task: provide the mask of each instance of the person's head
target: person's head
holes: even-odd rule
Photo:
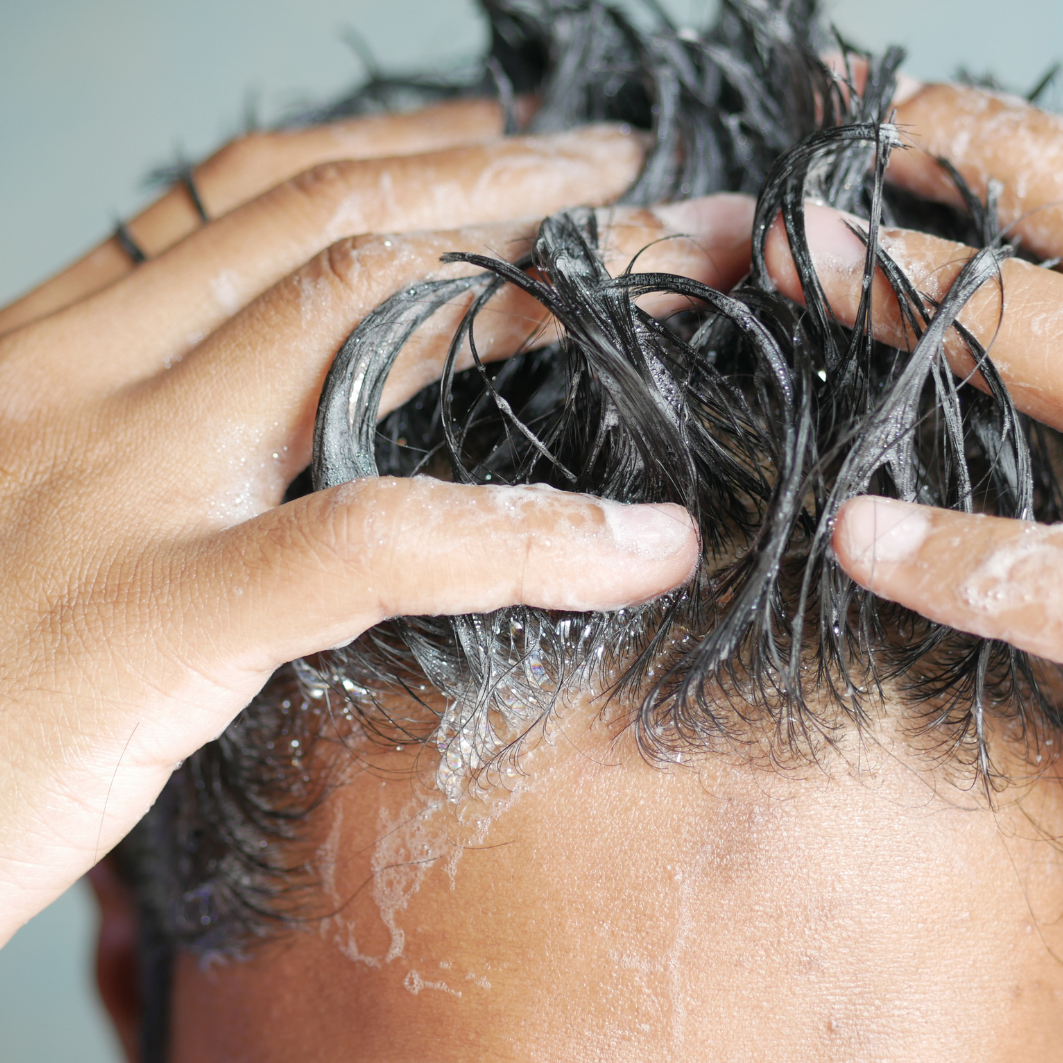
[[[156,1002],[170,1003],[172,1059],[925,1058],[994,1058],[999,1045],[1049,1020],[1063,976],[1055,957],[1063,868],[1051,843],[1063,820],[1051,767],[1060,718],[1051,669],[1005,647],[939,627],[858,590],[830,555],[831,521],[847,497],[868,492],[1010,516],[1060,519],[1055,435],[1019,419],[1003,389],[988,395],[950,377],[934,333],[908,353],[842,329],[826,309],[804,241],[802,203],[811,196],[870,218],[872,248],[880,215],[985,246],[995,239],[991,222],[883,190],[888,111],[899,54],[872,61],[864,95],[835,84],[818,58],[813,4],[725,5],[720,25],[701,39],[668,30],[645,36],[595,3],[543,4],[557,19],[533,19],[535,5],[493,3],[495,75],[503,92],[539,90],[541,128],[605,117],[653,126],[657,144],[630,199],[642,203],[718,191],[759,191],[752,276],[729,297],[675,277],[631,274],[614,282],[599,266],[597,216],[576,210],[544,222],[533,256],[516,270],[485,261],[468,327],[503,281],[519,284],[548,306],[562,331],[503,363],[445,377],[377,425],[374,392],[411,329],[463,285],[440,281],[400,293],[363,322],[335,366],[321,405],[314,472],[318,487],[353,474],[432,475],[485,485],[541,483],[624,501],[680,502],[697,518],[705,553],[691,585],[665,599],[613,614],[560,615],[519,607],[487,616],[397,618],[350,645],[285,668],[221,739],[187,761],[117,859],[141,909]],[[764,238],[781,209],[810,310],[775,295],[764,267]],[[633,302],[652,290],[690,297],[689,309],[659,325]]]

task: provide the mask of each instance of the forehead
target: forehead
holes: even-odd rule
[[[323,882],[323,917],[243,963],[203,971],[186,961],[179,968],[175,1018],[179,1059],[223,1059],[228,1038],[259,1059],[292,1059],[311,1050],[321,1059],[466,1059],[473,1044],[479,1059],[599,1058],[602,1045],[617,1046],[610,1059],[878,1058],[887,1046],[907,1045],[907,1058],[988,1058],[981,1048],[1056,1022],[1063,970],[1047,949],[1063,950],[1063,863],[1037,832],[1063,826],[1056,784],[1045,780],[993,813],[977,797],[948,785],[886,736],[852,747],[824,769],[778,773],[718,755],[659,771],[640,759],[626,736],[617,741],[587,708],[570,710],[503,782],[454,804],[410,774],[409,751],[381,752],[322,808],[316,863]],[[945,1022],[927,1003],[946,987],[962,985]]]

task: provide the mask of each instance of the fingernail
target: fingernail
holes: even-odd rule
[[[848,501],[840,516],[838,536],[844,561],[865,572],[880,563],[888,564],[909,561],[916,557],[931,529],[931,523],[926,507],[883,498],[865,496]]]
[[[693,551],[696,560],[697,538],[692,521],[685,509],[676,505],[660,504],[626,505],[604,500],[600,502],[610,534],[617,547],[644,560],[661,561],[671,558],[682,551]]]
[[[755,208],[755,199],[746,195],[728,193],[702,197],[674,203],[657,205],[652,210],[664,227],[672,232],[697,238],[711,236],[714,246],[750,240]]]
[[[848,225],[855,225],[862,231],[867,232],[868,223],[856,216],[814,203],[806,202],[805,207],[806,236],[816,271],[822,278],[825,273],[844,274],[863,273],[866,257],[866,248],[863,242],[849,229]]]

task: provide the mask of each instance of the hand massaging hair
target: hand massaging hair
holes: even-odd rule
[[[705,553],[692,585],[651,604],[608,614],[561,614],[515,606],[489,615],[399,618],[379,625],[349,646],[285,667],[219,740],[188,759],[118,855],[143,908],[148,973],[161,1003],[171,948],[238,955],[256,940],[312,915],[317,879],[299,849],[300,825],[326,792],[328,773],[312,755],[322,731],[422,743],[439,759],[438,784],[448,798],[497,769],[573,685],[594,690],[631,715],[640,749],[653,761],[766,739],[778,750],[814,754],[844,728],[859,727],[887,684],[891,699],[990,790],[1001,782],[987,748],[986,719],[1000,717],[1034,749],[1061,724],[1051,691],[1056,669],[1007,646],[938,626],[857,588],[832,560],[829,544],[834,516],[847,497],[868,492],[972,512],[1046,521],[1060,520],[1059,435],[1017,413],[991,361],[972,336],[964,337],[989,387],[988,395],[953,376],[942,356],[943,338],[976,288],[999,282],[999,262],[1024,249],[998,228],[994,195],[980,203],[954,174],[965,210],[925,202],[883,184],[884,168],[899,139],[889,121],[900,50],[871,57],[863,93],[833,76],[817,57],[828,46],[864,58],[824,30],[815,0],[724,0],[716,23],[704,32],[675,27],[649,2],[650,29],[598,0],[481,0],[492,30],[490,55],[469,77],[372,78],[349,97],[299,118],[314,122],[456,96],[496,94],[514,118],[514,97],[534,91],[540,104],[529,130],[554,131],[593,121],[617,121],[652,132],[652,148],[625,202],[641,205],[729,190],[757,194],[753,272],[729,295],[677,276],[630,272],[612,280],[601,266],[595,214],[577,209],[547,219],[529,256],[514,265],[475,255],[454,256],[483,268],[471,278],[421,283],[392,297],[362,322],[337,356],[321,400],[312,473],[317,488],[365,475],[440,475],[466,484],[547,484],[627,502],[679,502],[697,518]],[[810,197],[866,218],[867,276],[876,261],[885,273],[919,342],[902,351],[869,339],[867,296],[852,331],[834,321],[816,277],[804,235],[803,204]],[[559,343],[536,337],[507,362],[456,373],[453,362],[463,339],[475,343],[477,314],[503,284],[517,284],[545,305],[562,327]],[[380,390],[395,357],[413,330],[449,299],[473,296],[441,380],[377,423]],[[935,312],[876,241],[879,223],[919,228],[980,249]],[[763,265],[766,230],[781,210],[809,309],[777,295]],[[691,309],[658,323],[633,303],[646,291],[688,295]]]

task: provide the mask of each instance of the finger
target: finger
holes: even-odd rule
[[[911,148],[892,153],[887,179],[929,200],[963,206],[954,184],[935,159],[945,157],[955,166],[975,194],[984,199],[991,179],[1002,183],[999,207],[1001,221],[1034,253],[1046,259],[1063,255],[1063,118],[1040,110],[1021,99],[963,86],[936,84],[924,86],[897,108],[896,122]]]
[[[1063,582],[1063,526],[964,514],[874,497],[861,497],[848,502],[841,510],[832,542],[840,564],[855,581],[878,595],[901,604],[937,622],[981,637],[1006,641],[1041,658],[1063,663],[1063,609],[1058,591]]]
[[[1063,349],[1063,275],[1013,258],[1002,263],[1004,300],[1002,309],[999,285],[986,284],[970,301],[957,319],[987,348],[1018,409],[1054,427],[1063,428],[1063,374],[1058,370]],[[810,203],[806,208],[806,232],[816,271],[833,312],[844,325],[853,325],[859,304],[866,248],[847,226],[847,222],[866,230],[868,223]],[[940,302],[975,251],[965,246],[917,232],[885,229],[880,232],[881,245],[905,272],[917,290]],[[913,343],[887,279],[879,271],[873,285],[873,331],[876,338],[902,348]],[[804,299],[783,228],[779,221],[770,233],[765,254],[769,272],[780,291],[799,302]],[[963,340],[953,329],[945,343],[945,353],[954,372],[981,387],[985,387]]]
[[[599,211],[599,232],[604,265],[614,277],[631,266],[636,272],[669,273],[693,279],[727,292],[749,271],[753,200],[742,194],[720,194],[647,209],[607,208]],[[382,418],[439,378],[455,331],[472,300],[471,296],[446,305],[415,333],[395,363],[383,391],[380,412]],[[520,349],[530,349],[554,340],[551,317],[543,305],[519,289],[506,285],[476,319],[476,351],[482,362],[504,361]],[[507,237],[502,226],[484,232],[479,251],[514,259],[527,250],[539,226],[539,222],[517,226]],[[643,309],[661,319],[690,306],[689,298],[654,292],[635,301]],[[420,254],[424,272],[415,275],[413,266],[387,286],[391,293],[428,276],[443,276],[434,247],[425,246]],[[459,234],[440,234],[437,246],[450,250],[474,250],[472,245],[461,247]],[[467,340],[457,355],[456,370],[461,371],[474,365],[470,346]],[[390,237],[373,240],[373,247],[387,249]],[[387,276],[384,265],[367,271],[378,277]],[[369,243],[359,249],[369,254]]]
[[[242,518],[276,503],[290,479],[309,462],[313,422],[323,379],[338,348],[361,319],[391,294],[423,279],[468,275],[480,270],[464,263],[440,266],[439,256],[448,251],[467,251],[519,259],[538,230],[538,221],[504,224],[452,232],[364,238],[341,242],[275,287],[209,339],[179,366],[131,394],[139,417],[152,434],[202,440],[204,453],[221,455],[221,462],[203,461],[183,478],[206,476],[209,486],[197,481],[196,492],[231,497],[232,455],[239,452],[248,469],[256,469],[254,492],[245,499],[250,509],[230,516]],[[605,267],[619,274],[640,251],[637,268],[687,275],[721,289],[731,287],[748,269],[753,202],[749,197],[726,195],[658,209],[606,208],[601,211]],[[406,348],[390,376],[380,411],[383,416],[439,377],[454,332],[472,295],[446,305]],[[488,306],[477,325],[477,349],[483,360],[509,357],[547,322],[542,305],[507,286]],[[661,239],[677,230],[691,234],[688,238]],[[657,302],[658,313],[677,308]],[[223,506],[216,513],[232,524]],[[471,363],[467,352],[459,368]],[[246,426],[238,441],[236,426]]]
[[[357,481],[299,499],[220,535],[190,563],[187,588],[204,611],[203,661],[225,661],[239,673],[267,674],[282,662],[348,642],[370,626],[392,616],[488,612],[514,604],[573,611],[609,610],[651,599],[685,582],[693,573],[700,551],[696,528],[686,511],[676,505],[623,505],[540,487],[470,487],[433,480],[381,478]],[[228,602],[224,632],[217,623],[217,601]]]
[[[925,84],[902,73],[898,73],[894,118],[907,149],[892,153],[886,179],[922,197],[962,208],[964,204],[952,179],[937,160],[945,157],[960,173],[973,192],[984,201],[991,178],[1002,184],[999,212],[1002,225],[1019,236],[1030,250],[1046,259],[1063,256],[1063,117],[1045,112],[1021,98],[966,86],[946,84]],[[850,81],[862,93],[869,67],[864,59],[850,55],[848,66],[840,52],[824,54],[823,60],[844,83]]]
[[[303,172],[326,162],[420,155],[499,138],[503,133],[504,117],[501,106],[493,100],[478,99],[445,102],[408,113],[363,116],[295,130],[253,134],[229,144],[196,168],[194,182],[209,216],[215,219]],[[167,198],[174,200],[168,217],[161,201],[130,222],[131,232],[150,255],[156,255],[199,227],[200,218],[185,189],[177,186]]]
[[[44,322],[35,330],[27,357],[43,372],[50,357],[59,361],[54,373],[68,360],[68,334],[79,341],[76,386],[107,390],[134,377],[152,374],[181,356],[264,290],[339,238],[360,233],[442,229],[521,216],[547,214],[568,205],[606,203],[617,197],[635,180],[644,155],[641,138],[609,126],[535,137],[517,137],[426,155],[327,164],[277,188],[199,232],[90,301]],[[86,341],[99,344],[99,355],[85,349]],[[116,343],[116,322],[122,328]]]
[[[476,99],[446,102],[409,113],[358,117],[297,130],[254,133],[230,143],[194,169],[195,186],[209,217],[217,218],[301,173],[329,161],[379,158],[426,153],[500,137],[503,132],[503,109],[494,101]],[[113,237],[18,301],[0,312],[0,333],[10,331],[90,295],[130,272],[135,264]],[[149,257],[155,257],[203,225],[187,188],[177,185],[126,224],[131,235]]]

